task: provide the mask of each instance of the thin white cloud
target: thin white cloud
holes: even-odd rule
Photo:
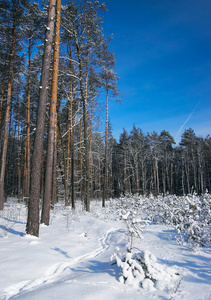
[[[196,104],[196,106],[195,107],[186,120],[182,125],[178,131],[176,135],[176,139],[184,127],[191,118],[197,107],[200,101]]]

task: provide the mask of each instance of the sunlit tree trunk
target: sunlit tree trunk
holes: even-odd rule
[[[58,129],[56,125],[55,129],[55,138],[54,149],[53,166],[53,178],[52,183],[53,181],[52,194],[52,206],[54,209],[54,206],[57,201],[57,152],[58,136]],[[56,117],[56,123],[57,125],[57,115]]]
[[[41,177],[41,173],[43,146],[45,123],[46,110],[49,84],[50,68],[51,60],[54,31],[55,15],[55,10],[56,0],[49,0],[48,19],[46,31],[43,62],[40,87],[39,100],[37,119],[36,130],[32,163],[31,183],[30,192],[30,197],[28,209],[28,216],[26,228],[26,233],[35,236],[39,236],[39,203],[40,193]]]
[[[44,195],[42,211],[41,222],[45,224],[45,225],[49,225],[50,215],[50,207],[52,195],[52,182],[53,166],[53,162],[55,139],[55,129],[57,125],[56,121],[57,121],[56,115],[57,101],[58,78],[59,66],[59,53],[60,31],[60,26],[61,4],[61,0],[57,0],[56,5],[56,12],[55,35],[54,44],[53,67],[52,83],[51,92],[50,107],[49,116],[48,139],[47,152],[46,165],[45,180]]]

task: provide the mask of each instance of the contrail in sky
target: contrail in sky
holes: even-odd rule
[[[183,128],[190,119],[195,111],[200,101],[199,100],[195,107],[186,120],[182,125],[178,131],[176,135],[176,139]]]

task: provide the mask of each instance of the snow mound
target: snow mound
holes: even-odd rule
[[[119,255],[115,253],[111,258],[116,260],[117,266],[121,268],[121,274],[119,280],[120,282],[128,285],[136,289],[142,288],[147,290],[152,291],[156,289],[161,290],[173,290],[176,284],[180,278],[178,273],[174,269],[158,263],[156,257],[149,251],[147,250],[142,252],[133,254],[128,251],[125,256]]]

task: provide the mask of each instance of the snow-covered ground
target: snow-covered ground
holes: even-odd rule
[[[174,237],[173,229],[163,225],[151,223],[143,229],[143,239],[136,242],[136,246],[142,251],[150,251],[157,259],[156,263],[164,268],[173,268],[178,275],[178,280],[172,283],[172,288],[168,289],[143,287],[120,283],[121,270],[111,258],[114,253],[126,253],[126,245],[128,241],[126,226],[124,220],[119,220],[109,201],[103,210],[99,202],[93,201],[91,207],[91,213],[85,213],[77,202],[78,208],[74,211],[59,204],[51,214],[50,226],[40,225],[40,237],[36,238],[25,234],[26,218],[26,207],[22,204],[14,203],[14,199],[10,199],[3,212],[0,212],[0,299],[21,299],[40,300],[63,299],[98,300],[127,299],[133,300],[152,299],[162,299],[211,300],[211,247],[200,248],[197,252],[190,251],[187,247],[178,245]]]

